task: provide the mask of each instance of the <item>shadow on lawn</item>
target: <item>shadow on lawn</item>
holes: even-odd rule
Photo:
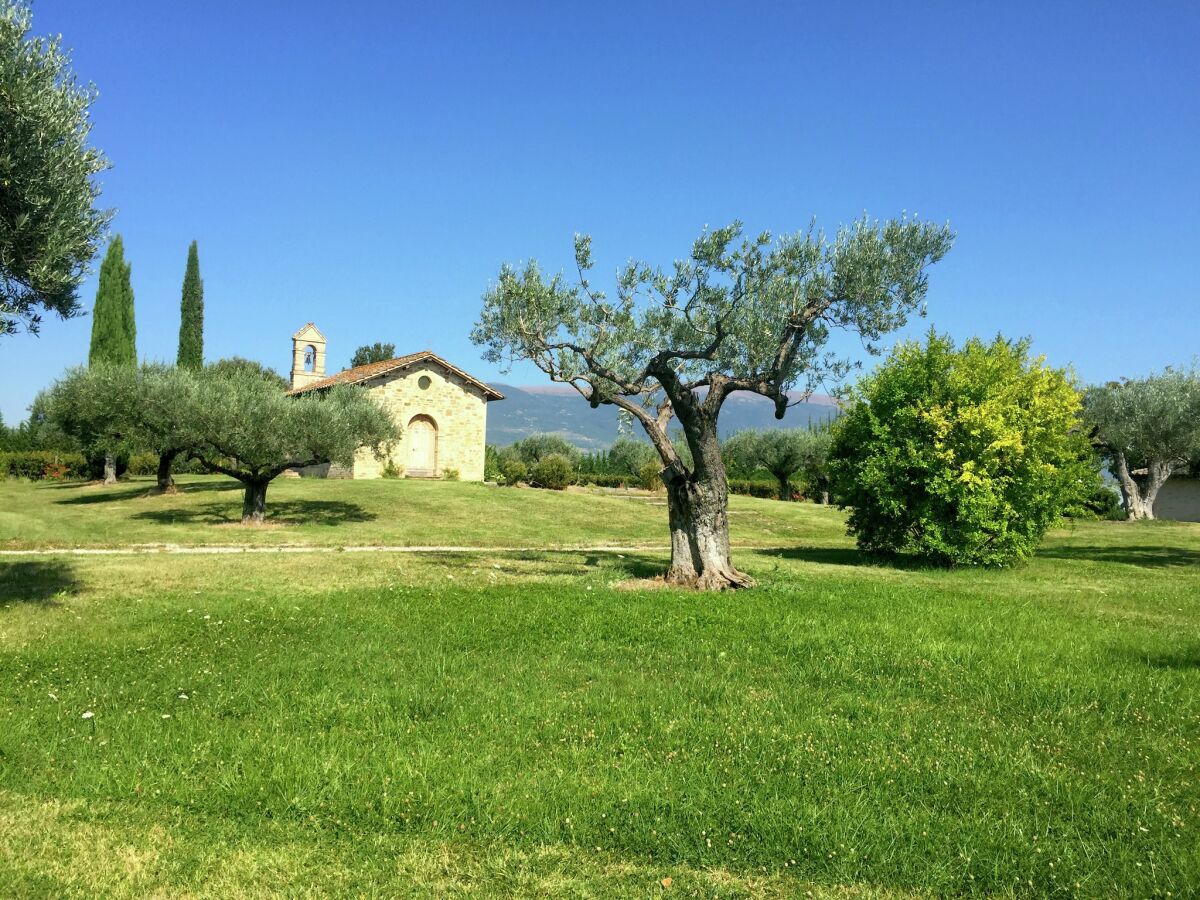
[[[378,517],[356,504],[343,501],[307,500],[272,501],[268,499],[266,509],[267,524],[336,526],[342,524],[373,521]],[[130,518],[165,524],[220,524],[241,522],[241,503],[213,502],[197,506],[162,508],[137,512]]]
[[[1200,669],[1200,643],[1193,643],[1166,650],[1149,651],[1132,648],[1122,648],[1116,651],[1116,655],[1127,661],[1132,660],[1142,663],[1152,668],[1177,670]]]
[[[1143,567],[1200,567],[1200,550],[1150,545],[1120,546],[1074,546],[1045,548],[1038,551],[1037,557],[1069,560],[1121,563]]]
[[[0,562],[0,604],[15,602],[51,604],[58,595],[76,593],[81,586],[70,563],[62,560],[47,561],[36,560],[32,561]]]
[[[175,497],[194,493],[220,491],[241,491],[241,484],[231,479],[227,481],[206,482],[178,485],[178,493],[165,495],[155,493],[153,480],[118,488],[106,489],[98,485],[90,483],[83,484],[55,485],[56,489],[71,488],[77,490],[92,489],[87,493],[80,493],[74,496],[55,500],[56,504],[73,505],[83,505],[124,501],[147,497]]]
[[[866,554],[854,547],[815,547],[794,546],[773,548],[754,548],[751,552],[766,556],[829,565],[882,568],[883,567],[906,570],[947,571],[947,567],[928,562],[911,555],[881,556]],[[735,548],[734,552],[735,558],[738,552]]]
[[[529,575],[577,577],[601,569],[626,579],[646,579],[664,575],[669,565],[666,558],[608,551],[582,554],[573,550],[541,550],[516,553],[496,553],[485,547],[468,554],[431,552],[421,554],[423,559],[450,567],[481,568],[516,577]]]

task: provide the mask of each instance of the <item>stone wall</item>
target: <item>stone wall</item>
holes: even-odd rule
[[[421,362],[401,371],[391,373],[364,383],[362,387],[390,411],[403,432],[390,456],[402,475],[408,458],[408,424],[416,416],[427,416],[434,422],[437,432],[437,477],[449,470],[457,470],[460,480],[483,481],[487,402],[479,389],[432,362]],[[382,478],[387,459],[378,459],[369,448],[358,451],[353,467],[353,478]],[[428,379],[427,386],[422,387],[423,379]]]
[[[1154,505],[1155,518],[1191,522],[1200,522],[1200,478],[1173,475],[1161,486]]]

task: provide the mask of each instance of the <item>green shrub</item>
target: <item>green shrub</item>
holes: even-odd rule
[[[548,456],[557,455],[567,460],[573,468],[581,456],[581,451],[560,435],[551,433],[540,433],[531,435],[513,444],[510,449],[529,467],[533,467]]]
[[[941,565],[1007,565],[1031,555],[1044,534],[1079,497],[1095,467],[1095,458],[1080,422],[1081,398],[1068,374],[1029,357],[1027,341],[1012,342],[999,337],[989,344],[973,338],[958,351],[950,339],[931,332],[926,343],[901,343],[886,362],[851,392],[849,409],[835,424],[829,465],[837,503],[852,510],[848,524],[862,551],[880,554],[908,553]]]
[[[1074,504],[1063,512],[1065,517],[1077,519],[1099,519],[1117,521],[1124,521],[1128,515],[1122,504],[1119,492],[1112,486],[1101,483],[1094,486]]]
[[[442,479],[446,481],[460,481],[460,474],[458,469],[452,468],[447,468],[442,471]]]
[[[148,476],[157,474],[159,459],[158,454],[148,453],[139,453],[130,455],[126,472],[131,476]]]
[[[765,499],[778,499],[779,488],[775,481],[744,479],[731,479],[728,483],[728,488],[731,493]]]
[[[402,467],[398,466],[394,459],[390,456],[385,459],[381,475],[384,479],[400,479],[403,475],[403,471]]]
[[[644,490],[655,491],[664,488],[661,473],[664,467],[657,457],[640,464],[638,471],[638,483]]]
[[[532,469],[530,473],[530,483],[537,487],[555,490],[562,490],[574,482],[574,470],[570,461],[566,458],[557,454],[550,454],[540,460]]]
[[[501,453],[494,445],[485,445],[484,481],[497,482],[503,480],[503,474],[501,470]]]
[[[88,464],[83,454],[76,452],[38,450],[0,453],[0,477],[23,478],[33,480],[85,479],[88,474]]]
[[[635,480],[632,476],[620,474],[596,473],[590,473],[576,472],[576,483],[597,487],[620,488],[626,487]]]
[[[513,485],[527,481],[529,475],[528,468],[523,461],[514,457],[508,457],[500,461],[499,465],[501,478],[506,485]]]

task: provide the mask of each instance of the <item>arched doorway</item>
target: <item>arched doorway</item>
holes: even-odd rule
[[[412,417],[407,427],[407,460],[405,474],[411,477],[436,477],[437,471],[438,432],[436,424],[432,418],[423,414]]]

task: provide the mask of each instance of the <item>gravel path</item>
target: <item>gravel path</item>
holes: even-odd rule
[[[326,546],[292,545],[269,546],[235,545],[188,546],[168,544],[154,544],[107,548],[78,548],[0,549],[0,557],[23,556],[109,556],[165,554],[188,555],[312,553],[396,553],[423,554],[448,553],[521,553],[544,552],[623,552],[666,551],[670,549],[668,545],[576,545],[519,547],[511,546],[500,547],[447,545],[413,546],[366,545],[362,546]]]

